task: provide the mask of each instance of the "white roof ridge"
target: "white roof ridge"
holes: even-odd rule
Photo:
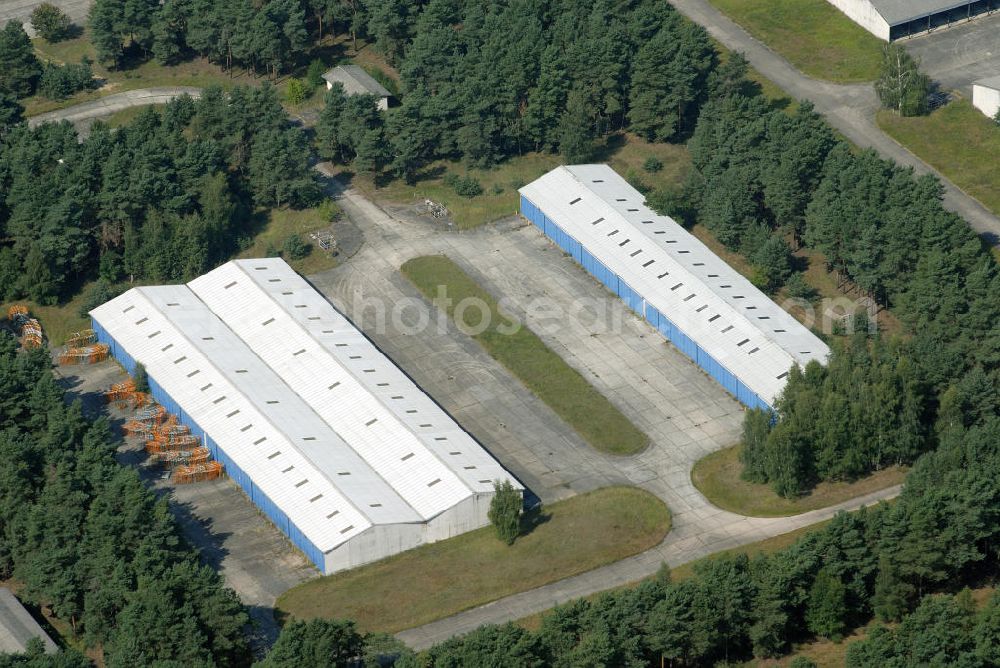
[[[439,467],[438,472],[442,475],[437,480],[445,483],[444,476],[454,483],[459,482],[461,495],[461,499],[469,498],[477,493],[454,469],[441,459],[427,443],[389,408],[374,392],[369,391],[365,382],[351,367],[340,360],[306,327],[296,320],[295,316],[268,291],[258,284],[255,278],[243,267],[250,264],[266,261],[265,260],[233,260],[192,282],[214,280],[206,278],[227,266],[231,265],[238,271],[239,275],[249,279],[249,283],[258,294],[266,295],[268,301],[274,305],[278,312],[288,319],[300,333],[318,346],[330,361],[348,377],[387,415],[391,418],[391,423],[404,430],[413,440],[415,445]],[[436,516],[452,506],[436,502],[429,505],[442,506],[438,509],[418,512],[419,516],[426,519]],[[357,452],[360,457],[371,464],[374,470],[378,470],[365,454],[352,444],[351,440],[345,439],[349,446]],[[411,491],[404,491],[396,485],[391,485],[397,492],[413,506],[406,495],[415,493]],[[333,307],[320,293],[306,283],[305,287],[310,288],[311,292],[321,297],[326,305]],[[280,265],[286,267],[294,277],[301,279],[288,265],[279,259]],[[355,332],[364,337],[359,329],[347,320]],[[346,320],[346,317],[334,308],[335,312]],[[387,357],[382,353],[382,357],[388,361]],[[248,347],[254,348],[248,343]],[[329,420],[323,419],[329,424]]]
[[[339,327],[344,327],[356,336],[359,345],[382,362],[395,391],[404,393],[409,405],[431,411],[429,416],[443,418],[447,423],[427,432],[419,431],[391,400],[402,400],[405,396],[390,396],[383,383],[376,383],[368,376],[354,372],[346,362],[337,361],[376,402],[379,407],[393,415],[408,434],[417,439],[421,446],[449,471],[460,479],[465,487],[475,494],[485,491],[477,487],[511,475],[492,454],[388,355],[334,304],[308,281],[279,258],[241,259],[231,261],[243,269],[241,276],[250,276],[262,292],[267,292],[277,301],[282,312],[291,317],[306,334],[328,354],[337,359],[341,354],[333,350],[344,344],[320,335],[298,311],[280,303],[277,289],[269,286],[272,280],[264,281],[262,275],[249,272],[250,267],[256,272],[266,266],[293,283],[296,289],[314,298],[314,305],[329,312]],[[438,441],[445,441],[463,448],[461,453],[449,452],[447,459]],[[485,470],[489,477],[487,481],[479,474]],[[457,454],[463,455],[461,460],[451,459]],[[451,434],[458,435],[459,441],[454,441]],[[491,472],[479,466],[493,467]],[[422,428],[431,425],[418,425]]]
[[[174,329],[191,347],[202,355],[210,366],[232,386],[234,390],[256,410],[267,424],[278,433],[283,435],[298,449],[285,429],[278,427],[266,411],[260,408],[257,403],[232,380],[226,372],[222,371],[210,356],[202,351],[200,346],[193,342],[183,329],[175,325]],[[395,494],[404,505],[412,510],[417,518],[423,517],[369,462],[352,448],[346,440],[328,423],[315,413],[315,409],[307,402],[288,384],[278,377],[279,381],[291,392],[301,400],[307,410],[313,412],[356,457],[367,468],[377,477],[384,482],[390,493]],[[341,485],[327,474],[321,466],[302,453],[304,459],[306,459],[324,481],[339,492],[348,504],[369,521],[372,526],[383,525],[388,522],[375,520],[369,511],[364,510],[352,499],[351,495],[343,490]],[[262,365],[273,373],[270,366],[260,358],[256,351],[250,346],[192,290],[186,283],[179,287],[183,287],[200,303],[237,339],[242,342],[251,355],[260,361]],[[149,296],[144,292],[140,292],[154,311],[161,311],[150,300]],[[139,286],[134,289],[153,288],[160,286]],[[164,318],[173,324],[170,318],[163,313]]]
[[[173,324],[171,320],[158,308],[147,293],[145,289],[160,287],[181,287],[188,290],[187,286],[137,286],[94,310],[97,311],[131,294],[141,300],[150,313],[156,314],[168,323],[185,344],[195,353],[203,357],[208,366],[217,373],[228,386],[254,409],[266,424],[295,448],[294,444],[285,432],[277,428],[233,382],[223,373],[213,361],[194,344],[180,328]],[[338,486],[332,484],[333,488],[353,510],[371,526],[375,525],[367,513],[360,510]],[[325,553],[350,540],[356,533],[339,535],[336,544],[326,550]],[[308,530],[300,527],[318,547],[321,542],[315,534]],[[319,467],[299,452],[300,457],[319,473]],[[145,314],[144,319],[150,316]]]
[[[779,340],[767,336],[760,326],[752,321],[728,293],[720,293],[703,278],[697,275],[678,258],[674,250],[661,248],[652,234],[641,227],[635,225],[572,170],[571,166],[566,168],[575,179],[603,205],[607,207],[617,216],[623,219],[658,248],[665,251],[677,264],[688,280],[721,298],[731,309],[734,315],[755,334],[763,337],[767,345],[773,346],[790,358],[791,363],[801,365],[797,354]],[[779,315],[784,321],[784,325],[800,327],[808,332],[807,328],[771,299],[742,274],[720,257],[703,242],[669,216],[657,213],[646,204],[645,196],[635,191],[641,198],[639,205],[655,220],[672,226],[676,234],[682,238],[684,242],[693,244],[704,253],[718,258],[729,275],[727,279],[742,282],[741,286],[762,296],[766,307],[770,313]],[[623,178],[609,167],[607,168],[618,178]],[[607,165],[592,165],[596,167],[607,167]]]
[[[351,446],[349,441],[341,435],[335,426],[318,414],[313,406],[303,398],[303,402],[316,414],[319,419],[329,426],[332,431],[372,470],[379,479],[383,480],[394,493],[409,507],[413,509],[417,516],[426,519],[436,516],[438,513],[429,516],[417,510],[409,500],[381,474],[377,468],[373,465],[360,453]],[[376,395],[372,395],[391,415],[425,447],[431,455],[440,460],[423,442],[416,433],[395,416],[393,412]],[[291,319],[295,324],[319,345],[325,349],[322,343],[306,328],[292,318]],[[253,278],[239,262],[234,262],[237,268],[256,286],[256,282]],[[275,300],[272,294],[265,290],[260,290],[278,308],[284,312],[284,307]],[[360,384],[364,384],[353,371],[344,366],[345,370]],[[460,477],[456,475],[457,479],[462,483],[471,496],[476,492],[467,486]],[[256,357],[256,351],[244,339],[234,332],[239,339],[244,342]],[[301,396],[289,382],[284,384],[297,396]],[[445,463],[441,462],[447,469],[452,470]],[[261,360],[266,366],[271,367],[267,363]]]

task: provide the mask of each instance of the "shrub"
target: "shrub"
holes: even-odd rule
[[[38,35],[50,43],[65,39],[69,36],[72,24],[68,15],[59,8],[45,1],[32,11],[30,18],[31,25]]]
[[[494,481],[495,494],[491,502],[488,514],[489,519],[495,530],[497,537],[508,545],[513,544],[520,532],[520,519],[523,502],[521,495],[507,479],[502,482]]]
[[[645,196],[649,195],[652,191],[652,187],[645,183],[634,169],[630,169],[625,173],[626,181],[635,189]]]
[[[80,306],[79,313],[80,317],[88,317],[89,312],[95,308],[116,297],[125,291],[127,286],[121,285],[115,285],[103,279],[98,279],[86,292]]]
[[[476,179],[470,176],[461,177],[454,174],[447,174],[444,179],[444,183],[455,191],[459,195],[470,199],[483,193],[483,188],[480,182]]]
[[[663,162],[658,158],[654,156],[650,156],[643,162],[643,169],[649,173],[655,173],[661,171],[663,168]]]
[[[682,224],[686,223],[687,213],[687,207],[685,199],[683,195],[667,188],[655,190],[646,195],[645,204],[659,214],[671,217],[676,221]]]
[[[95,82],[89,60],[85,59],[78,64],[68,64],[63,66],[47,63],[44,68],[39,83],[39,91],[44,97],[54,100],[62,100],[79,91],[95,88]]]
[[[285,241],[283,247],[284,253],[289,260],[298,260],[307,256],[311,251],[311,245],[304,242],[299,234],[291,234]]]
[[[312,95],[315,91],[325,87],[325,81],[322,76],[326,70],[325,64],[320,59],[313,59],[309,66],[305,78],[305,82],[307,89],[307,95]]]
[[[136,391],[141,392],[148,393],[150,390],[148,379],[148,375],[144,366],[141,362],[136,362],[133,374],[132,375]]]
[[[293,77],[289,79],[286,87],[285,96],[286,101],[292,105],[298,105],[303,103],[307,96],[306,86],[302,81]]]
[[[811,301],[816,295],[816,291],[806,283],[801,273],[796,272],[791,274],[785,282],[785,286],[790,297]]]

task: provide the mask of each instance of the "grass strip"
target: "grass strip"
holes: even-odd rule
[[[278,616],[285,619],[348,618],[355,620],[363,631],[395,632],[417,626],[505,597],[575,575],[644,551],[660,543],[670,529],[670,512],[662,501],[646,491],[631,487],[608,487],[557,502],[524,517],[524,533],[509,547],[497,539],[491,526],[395,555],[375,563],[303,583],[286,592],[277,601]]]
[[[400,270],[432,301],[438,298],[439,289],[444,289],[449,301],[442,304],[453,319],[457,315],[462,319],[457,324],[483,346],[486,351],[514,374],[540,399],[580,434],[582,438],[597,450],[618,455],[632,455],[642,451],[648,445],[648,437],[636,427],[577,371],[571,367],[526,326],[511,327],[512,319],[500,311],[496,300],[447,256],[422,256],[407,261]],[[461,303],[470,304],[477,300],[480,308],[462,308]]]

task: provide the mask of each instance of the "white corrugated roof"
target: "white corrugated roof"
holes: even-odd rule
[[[491,491],[493,479],[510,479],[506,471],[331,305],[280,259],[232,262],[184,286],[137,287],[91,312],[95,318],[151,375],[318,548],[326,552],[374,524],[420,522],[432,518],[476,492]],[[271,296],[265,285],[295,298],[282,305]],[[319,327],[317,336],[329,338],[329,348],[311,334],[309,326]]]
[[[670,217],[659,215],[646,206],[642,195],[607,165],[580,165],[557,168],[519,190],[523,195],[659,311],[770,405],[784,386],[786,374],[794,362],[803,365],[814,358],[825,364],[830,348]]]

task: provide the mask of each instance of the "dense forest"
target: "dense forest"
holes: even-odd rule
[[[102,647],[107,666],[128,667],[169,660],[191,665],[243,665],[249,658],[244,629],[249,619],[235,593],[223,587],[220,575],[200,562],[198,553],[184,542],[166,502],[159,499],[146,487],[135,470],[118,464],[114,457],[116,441],[105,418],[90,422],[83,418],[79,402],[67,406],[51,372],[51,360],[48,349],[19,352],[15,338],[0,331],[0,520],[0,578],[12,577],[23,584],[22,599],[47,606],[92,647]]]
[[[252,238],[261,224],[253,215],[255,205],[309,204],[317,200],[320,192],[309,167],[309,146],[301,130],[291,126],[273,88],[266,84],[259,87],[238,87],[225,94],[219,89],[206,89],[198,102],[182,96],[160,110],[147,109],[126,126],[114,131],[99,123],[82,143],[69,123],[44,125],[32,130],[22,123],[0,130],[0,301],[24,296],[48,304],[73,295],[84,281],[98,277],[108,286],[125,278],[161,282],[188,280],[215,266]]]
[[[490,3],[432,0],[408,27],[413,38],[399,43],[373,31],[377,44],[394,59],[401,76],[402,102],[383,117],[362,101],[347,99],[338,90],[329,95],[317,132],[320,153],[327,157],[360,163],[359,171],[377,172],[386,166],[396,176],[414,179],[422,166],[435,159],[463,159],[468,165],[485,166],[530,151],[559,151],[572,163],[593,158],[596,138],[627,128],[651,140],[678,140],[693,130],[709,73],[717,58],[705,31],[682,18],[666,3],[645,0],[628,3],[530,2]]]
[[[766,241],[787,240],[821,252],[827,263],[856,293],[892,310],[906,329],[899,340],[838,344],[827,367],[815,365],[793,372],[776,408],[779,418],[776,426],[749,414],[744,453],[748,479],[771,483],[784,496],[807,491],[818,480],[848,480],[890,464],[910,463],[922,452],[934,448],[944,429],[997,413],[997,375],[1000,358],[1000,275],[988,248],[961,218],[941,207],[941,184],[933,177],[918,177],[869,151],[856,151],[834,136],[807,103],[790,114],[774,108],[741,75],[746,66],[737,58],[713,74],[713,87],[689,144],[694,166],[683,195],[699,220],[729,247],[751,256]]]

